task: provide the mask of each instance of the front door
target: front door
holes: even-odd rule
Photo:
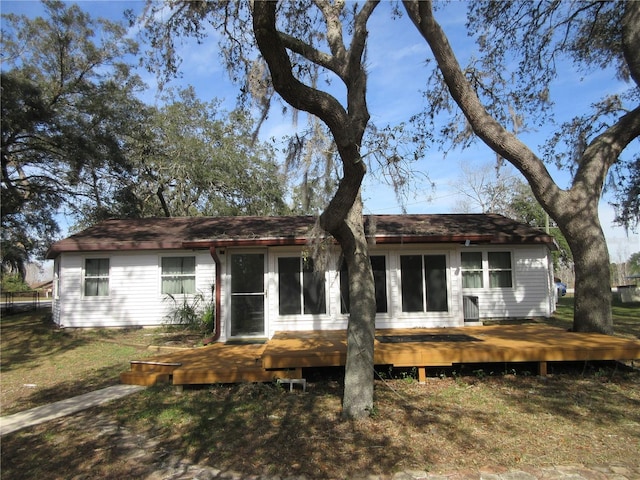
[[[265,253],[232,253],[231,258],[231,337],[265,336]]]

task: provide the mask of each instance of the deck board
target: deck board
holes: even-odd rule
[[[546,362],[565,361],[640,360],[640,341],[593,333],[576,333],[542,324],[522,324],[430,329],[399,329],[377,330],[374,346],[374,364],[424,368],[459,364],[538,362],[542,373],[546,367]],[[153,375],[170,373],[175,385],[272,381],[276,378],[301,378],[301,368],[343,366],[346,361],[347,342],[345,330],[330,331],[278,332],[265,344],[233,345],[218,343],[203,347],[174,352],[156,356],[143,362],[132,362],[131,371]],[[141,375],[127,375],[126,371],[120,378],[123,383],[135,382]]]

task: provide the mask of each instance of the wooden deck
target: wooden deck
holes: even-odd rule
[[[418,368],[419,380],[425,381],[426,369],[457,364],[534,362],[539,364],[539,374],[546,374],[547,362],[565,361],[640,360],[640,341],[590,333],[575,333],[542,324],[525,324],[472,327],[429,329],[377,330],[375,344],[375,364]],[[162,381],[177,385],[252,382],[268,382],[278,378],[302,378],[302,368],[344,366],[346,357],[346,331],[324,331],[320,332],[279,332],[265,344],[235,345],[217,344],[160,355],[144,361],[132,361],[130,370],[121,374],[120,381],[127,384],[150,385]]]

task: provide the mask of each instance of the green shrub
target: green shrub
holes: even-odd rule
[[[168,294],[164,301],[171,302],[171,306],[165,318],[165,325],[173,328],[175,327],[199,334],[207,334],[213,331],[215,312],[214,304],[203,295],[199,293],[191,296],[182,296],[178,297]]]

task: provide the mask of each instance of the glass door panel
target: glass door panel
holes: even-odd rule
[[[265,265],[265,255],[260,253],[231,254],[231,336],[265,336],[265,285],[264,281]]]

